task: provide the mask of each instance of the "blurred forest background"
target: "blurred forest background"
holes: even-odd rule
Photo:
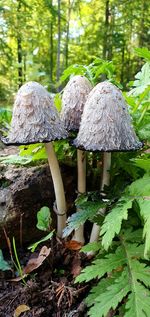
[[[1,105],[9,104],[15,91],[25,82],[31,80],[37,81],[44,85],[52,92],[58,92],[62,87],[60,81],[60,77],[65,69],[70,65],[75,63],[82,64],[89,64],[96,58],[101,58],[105,60],[112,60],[114,65],[117,81],[121,83],[125,89],[129,81],[133,80],[134,76],[141,67],[142,60],[136,54],[134,49],[138,47],[148,47],[150,35],[150,11],[149,0],[43,0],[1,0],[0,9],[0,92]]]

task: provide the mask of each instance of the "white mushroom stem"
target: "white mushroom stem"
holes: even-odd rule
[[[48,160],[52,177],[54,188],[56,200],[57,214],[57,233],[58,237],[62,237],[63,229],[65,228],[66,224],[66,210],[67,212],[66,201],[65,196],[63,183],[60,171],[59,165],[53,146],[54,145],[50,142],[45,144],[46,151],[48,156]]]
[[[82,194],[86,192],[86,152],[78,149],[77,152],[77,161],[78,179],[78,185],[77,187],[78,191],[78,195]],[[72,239],[77,241],[83,244],[84,244],[85,240],[84,239],[84,225],[81,225],[77,230],[76,228],[74,235]],[[78,210],[77,211],[78,213]]]
[[[103,155],[103,169],[102,174],[101,185],[100,190],[103,191],[104,189],[104,185],[109,186],[110,182],[110,174],[111,160],[111,153],[109,152],[104,152]],[[98,241],[99,238],[100,228],[97,224],[94,224],[92,229],[90,239],[90,243],[96,241]],[[106,208],[103,208],[100,210],[102,214],[105,214]]]

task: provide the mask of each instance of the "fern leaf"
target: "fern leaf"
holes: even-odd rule
[[[119,237],[120,237],[120,245],[116,247],[116,242],[113,246],[112,253],[106,254],[100,254],[101,258],[97,258],[89,267],[85,268],[77,278],[76,281],[80,282],[87,281],[97,277],[101,278],[96,286],[93,287],[86,300],[87,306],[89,306],[89,317],[106,317],[110,309],[123,309],[124,313],[123,317],[149,317],[150,307],[150,269],[143,260],[144,250],[144,243],[141,243],[141,229],[134,232],[129,229],[124,232],[122,231]],[[132,237],[136,242],[132,243]],[[125,299],[125,301],[121,300]]]
[[[112,210],[105,218],[104,222],[101,229],[101,235],[103,235],[102,240],[102,244],[105,250],[108,250],[112,242],[112,241],[116,234],[119,234],[121,227],[122,221],[127,219],[128,215],[128,209],[132,207],[132,200],[127,199],[125,198],[124,200],[122,199],[118,201],[118,203]]]
[[[122,266],[126,261],[124,250],[120,247],[118,247],[115,253],[111,253],[107,255],[102,259],[97,259],[89,266],[82,270],[81,274],[76,278],[76,282],[81,282],[86,281],[86,282],[91,280],[97,277],[103,277],[105,273],[110,272],[114,269],[115,269]]]
[[[128,301],[125,307],[126,307],[127,311],[124,316],[125,317],[149,317],[150,313],[150,292],[144,286],[137,282],[135,282],[133,291],[132,292],[129,296],[128,299]]]
[[[101,207],[102,209],[106,204],[102,202],[96,202],[88,201],[83,203],[82,202],[81,206],[78,206],[78,212],[73,214],[72,216],[68,218],[67,222],[67,226],[64,230],[63,233],[63,237],[70,235],[73,230],[79,228],[80,226],[80,225],[84,224],[87,219],[88,219],[92,220],[99,211]]]
[[[150,251],[150,229],[149,231],[150,225],[150,200],[148,199],[139,199],[137,200],[140,208],[140,213],[144,221],[143,237],[145,238],[145,242],[144,257],[147,258],[148,258],[148,254]]]
[[[96,301],[97,297],[98,297],[105,292],[106,292],[107,288],[112,285],[114,284],[114,280],[120,276],[120,272],[118,272],[116,273],[109,277],[111,278],[105,278],[101,279],[97,285],[93,287],[86,299],[86,303],[88,307],[92,306],[95,301]]]
[[[116,279],[114,283],[107,288],[106,292],[101,293],[95,300],[96,303],[95,304],[89,311],[89,313],[90,317],[105,317],[111,308],[115,309],[122,300],[127,294],[130,290],[130,286],[128,282],[128,275],[126,271],[124,271],[118,279]]]
[[[141,198],[144,196],[149,196],[150,192],[150,176],[149,174],[145,174],[143,177],[135,181],[129,186],[127,187],[126,194],[136,199]]]

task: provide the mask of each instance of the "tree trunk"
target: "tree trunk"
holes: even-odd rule
[[[23,73],[22,60],[23,62],[22,56],[23,58],[22,53],[22,41],[20,29],[19,22],[20,18],[21,2],[20,0],[16,1],[18,2],[17,9],[17,23],[18,21],[17,26],[17,53],[18,69],[18,87],[20,88],[23,83]]]
[[[109,43],[108,39],[109,23],[109,0],[106,0],[105,11],[105,20],[104,29],[103,44],[103,59],[107,59],[108,55],[108,51],[109,51],[108,47]]]
[[[66,55],[65,53],[66,57],[66,64],[65,62],[66,69],[68,66],[69,52],[69,48],[68,50],[69,44],[69,34],[70,22],[71,8],[71,2],[72,1],[68,0],[68,10],[67,23],[66,38]]]
[[[50,81],[52,84],[53,80],[53,16],[51,17],[50,28]],[[51,9],[53,6],[53,0],[51,0],[50,3]]]
[[[61,51],[60,53],[61,36],[61,19],[60,10],[60,6],[61,0],[58,0],[58,37],[57,52],[57,69],[56,78],[57,82],[59,82],[60,76],[60,55]]]

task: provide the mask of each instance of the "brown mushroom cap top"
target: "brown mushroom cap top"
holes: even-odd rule
[[[49,142],[53,140],[65,138],[67,137],[67,133],[65,129],[63,124],[60,119],[56,108],[50,95],[43,86],[36,82],[28,82],[21,87],[18,92],[16,96],[13,111],[11,126],[10,131],[7,138],[3,142],[8,145],[13,144],[15,145],[36,143],[43,142]]]
[[[86,77],[77,75],[72,78],[71,78],[64,89],[64,91],[62,99],[62,106],[61,117],[66,129],[69,131],[75,131],[79,129],[79,127],[84,106],[88,96],[92,88],[92,87],[89,81]]]
[[[77,138],[74,141],[74,145],[79,148],[82,148],[86,150],[94,151],[98,150],[99,151],[109,152],[114,151],[127,151],[136,150],[142,147],[142,143],[138,139],[133,129],[130,116],[127,110],[127,106],[120,90],[115,86],[108,81],[97,84],[90,94],[84,107],[84,108],[79,131]]]

